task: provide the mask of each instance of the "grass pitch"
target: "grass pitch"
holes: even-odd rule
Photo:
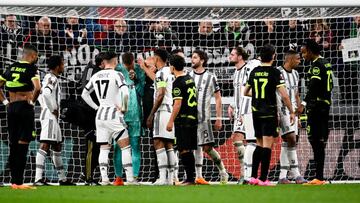
[[[199,203],[203,202],[210,203],[244,202],[253,203],[257,202],[266,203],[264,202],[279,203],[283,202],[290,203],[306,202],[322,203],[320,202],[329,203],[341,202],[343,203],[360,202],[360,184],[328,184],[330,185],[314,186],[290,185],[278,185],[274,187],[226,185],[192,186],[125,186],[121,187],[109,186],[47,186],[39,187],[35,190],[13,190],[9,187],[0,187],[0,203],[60,203],[72,202],[73,203],[82,203],[117,202],[128,203],[132,202],[177,203]]]

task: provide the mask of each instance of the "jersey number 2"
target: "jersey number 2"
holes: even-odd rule
[[[98,88],[99,96],[101,99],[105,99],[106,97],[109,84],[109,80],[97,80],[96,83]]]

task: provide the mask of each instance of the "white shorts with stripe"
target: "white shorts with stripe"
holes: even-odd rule
[[[171,112],[170,112],[167,110],[158,110],[155,114],[154,119],[153,138],[160,138],[171,139],[175,139],[174,127],[171,132],[170,132],[166,130],[166,127],[171,116]]]
[[[42,110],[40,116],[41,129],[40,138],[40,142],[42,141],[46,141],[57,142],[59,143],[63,141],[61,133],[61,130],[59,125],[58,120],[55,115],[51,113],[49,109],[45,108],[43,109]]]
[[[198,141],[198,145],[200,146],[208,144],[214,144],[215,141],[212,129],[212,125],[210,120],[207,121],[203,122],[202,122],[198,124],[197,133]]]
[[[95,123],[96,121],[96,141],[97,143],[106,144],[112,144],[112,139],[116,140],[128,138],[128,135],[127,126],[124,120],[123,116],[124,115],[112,107],[111,108],[107,107],[104,107],[102,111],[100,107],[97,113]]]
[[[243,115],[243,122],[240,122],[240,119],[237,117],[235,117],[234,121],[234,125],[233,132],[236,133],[243,133],[245,136],[245,140],[256,140],[255,133],[253,125],[253,122],[252,113],[248,113]]]
[[[279,108],[278,110],[280,117],[280,125],[279,123],[280,129],[280,136],[283,136],[290,133],[294,132],[296,136],[298,133],[298,117],[295,117],[295,120],[293,125],[291,125],[290,120],[290,115],[289,110],[285,107],[281,107],[283,108]]]

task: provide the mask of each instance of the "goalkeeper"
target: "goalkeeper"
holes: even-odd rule
[[[119,64],[116,69],[124,75],[126,83],[129,89],[129,100],[128,109],[130,110],[125,113],[125,120],[129,134],[131,148],[132,150],[132,159],[134,178],[137,178],[139,175],[141,159],[140,144],[140,135],[143,133],[141,125],[142,117],[142,110],[141,103],[144,92],[145,78],[145,74],[138,64],[134,64],[134,57],[132,53],[126,51],[122,56],[123,65]],[[117,186],[124,185],[122,178],[122,168],[121,151],[118,145],[114,144],[114,167],[116,178],[113,184]]]

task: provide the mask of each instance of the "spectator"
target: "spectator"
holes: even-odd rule
[[[193,36],[192,40],[188,40],[189,45],[187,46],[200,47],[219,47],[224,44],[223,39],[221,33],[214,33],[213,30],[213,23],[210,21],[203,21],[198,24],[198,29],[193,35]]]
[[[177,45],[177,35],[171,28],[170,21],[166,20],[168,19],[164,17],[160,17],[158,22],[150,24],[149,30],[152,34],[152,38],[156,40],[155,45],[160,47],[169,48],[171,49],[172,45]]]
[[[322,19],[318,19],[313,22],[310,33],[310,38],[314,40],[320,45],[322,46],[324,53],[324,57],[326,58],[330,58],[331,45],[332,41],[332,33],[326,21]]]
[[[255,46],[257,50],[257,51],[265,45],[267,44],[271,44],[275,46],[275,49],[278,45],[282,45],[279,43],[278,44],[278,39],[281,39],[278,34],[277,25],[275,21],[270,19],[267,19],[261,22],[255,22],[253,29],[254,29],[254,34]]]
[[[128,31],[128,26],[126,21],[122,19],[119,19],[114,22],[113,28],[114,27],[113,31],[109,33],[109,45],[111,46],[115,46],[115,52],[117,53],[121,53],[129,51],[136,51],[136,40],[132,34]]]
[[[25,44],[29,43],[36,46],[39,50],[39,54],[44,54],[47,58],[52,55],[59,51],[59,43],[60,45],[58,34],[56,31],[52,30],[51,25],[51,19],[46,16],[42,16],[38,21],[36,25],[35,29],[30,29],[26,36],[25,35],[24,44]]]
[[[10,14],[5,16],[5,20],[1,27],[0,36],[1,50],[0,54],[5,57],[0,59],[1,63],[1,68],[4,68],[5,63],[8,65],[13,64],[11,63],[15,62],[10,60],[15,60],[17,59],[17,55],[18,47],[21,46],[23,36],[22,33],[23,32],[22,28],[18,23],[17,18],[14,14]]]
[[[80,25],[79,22],[79,16],[76,10],[70,10],[67,14],[68,18],[67,16],[66,23],[64,29],[61,33],[60,36],[65,38],[65,42],[66,48],[67,49],[77,48],[79,45],[88,43],[87,42],[87,33],[86,26],[84,25]]]
[[[225,29],[227,40],[227,44],[229,48],[241,46],[246,46],[247,42],[248,43],[250,35],[250,30],[247,24],[248,23],[246,23],[242,21],[231,21],[226,25]]]

